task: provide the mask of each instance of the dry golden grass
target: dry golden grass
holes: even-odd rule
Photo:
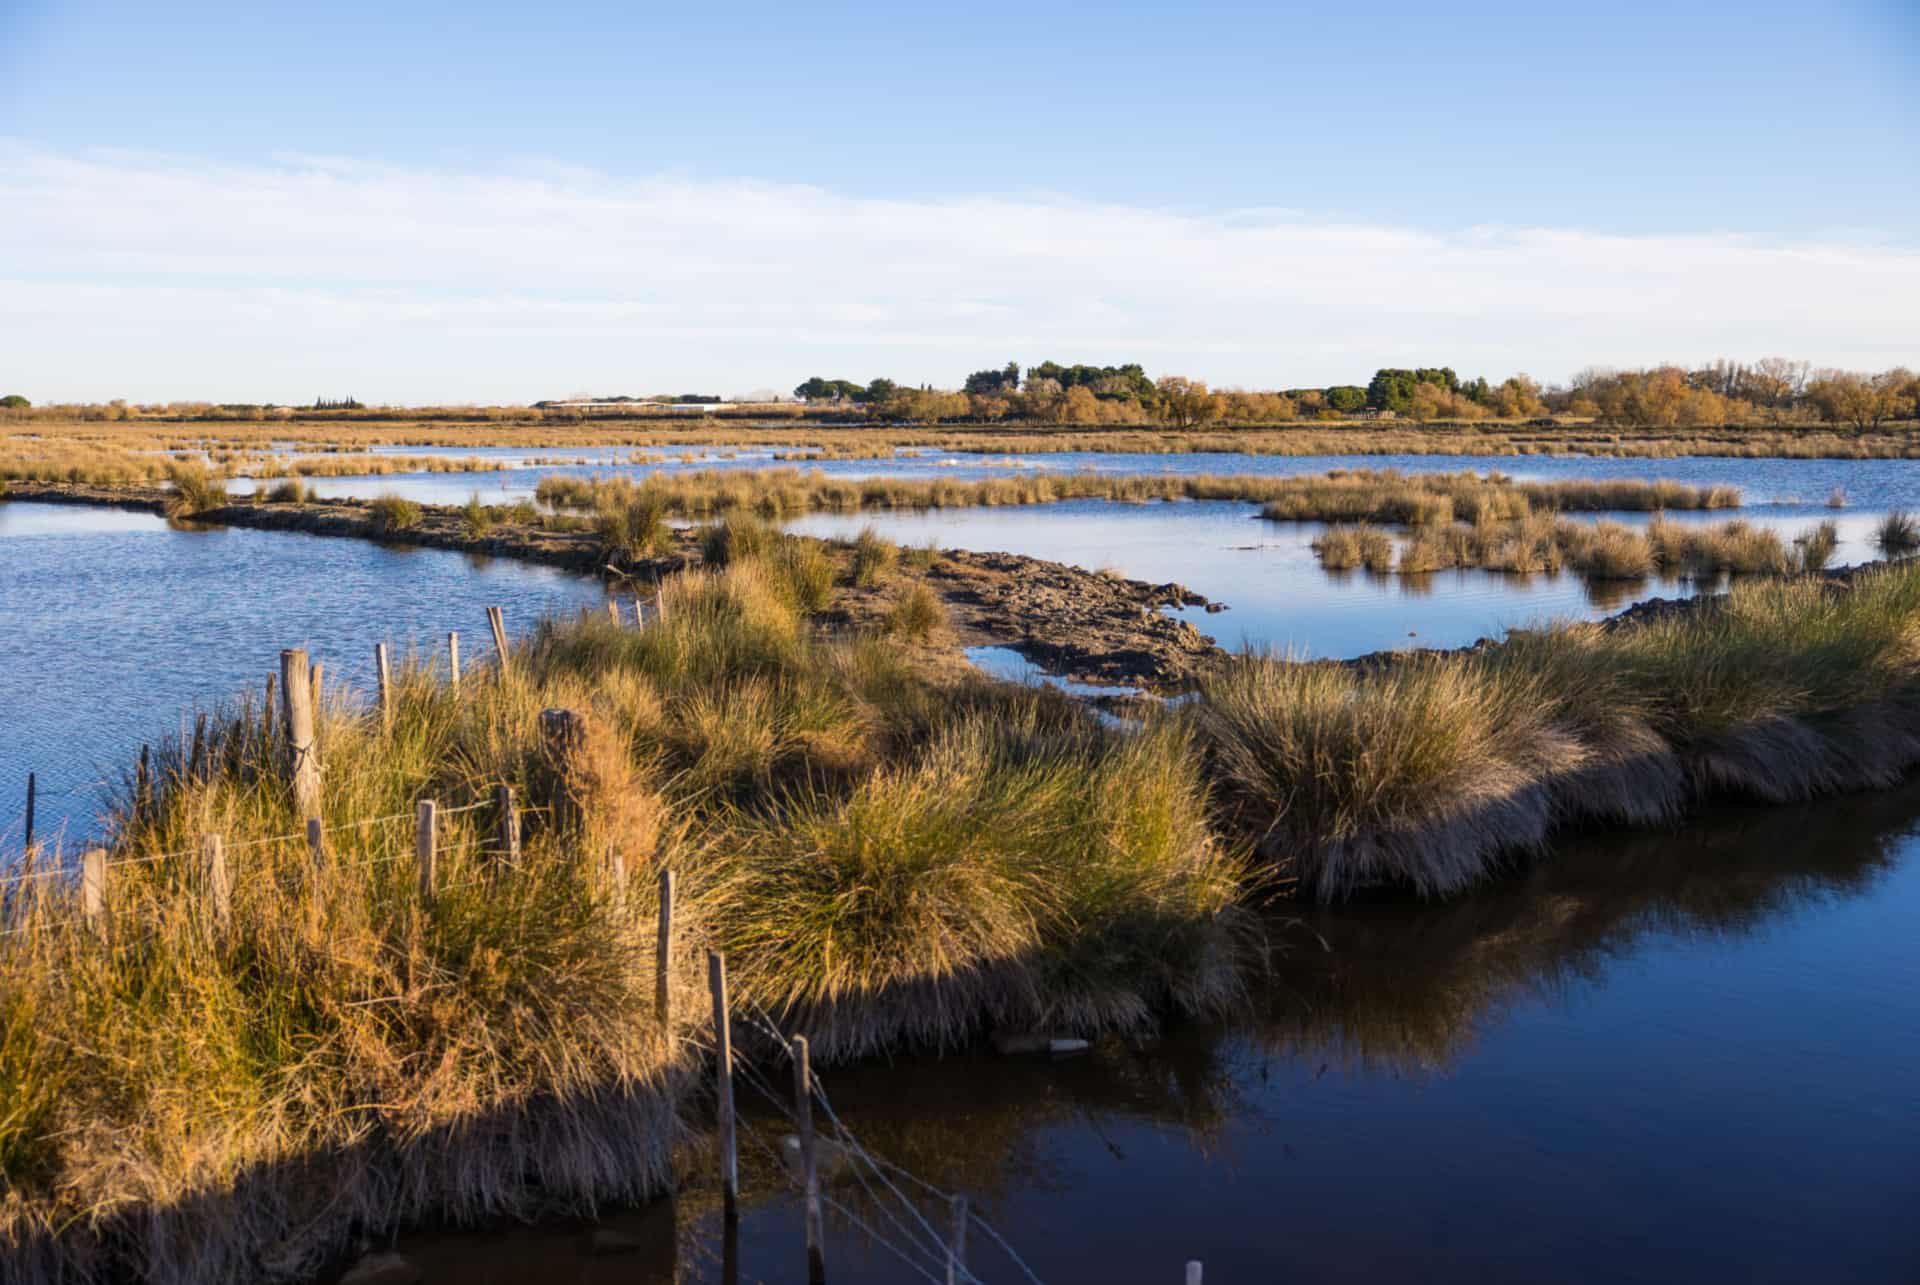
[[[689,1082],[704,1044],[694,959],[708,945],[728,953],[737,999],[811,1035],[822,1060],[911,1041],[957,1043],[994,1026],[1132,1030],[1167,1012],[1214,1013],[1239,996],[1245,868],[1209,830],[1198,756],[1172,726],[1140,738],[1109,730],[1064,697],[985,681],[932,685],[880,639],[818,637],[795,612],[790,570],[777,560],[745,558],[673,581],[665,617],[641,631],[595,619],[540,628],[506,675],[472,668],[456,695],[439,675],[402,667],[390,723],[336,695],[321,720],[328,855],[314,864],[286,780],[283,739],[254,703],[230,706],[190,739],[164,746],[149,784],[125,783],[107,824],[112,868],[104,939],[79,920],[78,891],[66,876],[7,885],[0,903],[0,1254],[10,1279],[47,1280],[118,1270],[159,1281],[306,1276],[348,1234],[430,1217],[518,1216],[658,1193],[668,1183],[674,1147],[700,1113]],[[680,952],[671,962],[680,1041],[664,1040],[652,1007],[655,875],[679,873]],[[491,790],[502,782],[542,808],[562,799],[580,814],[577,830],[531,812],[520,866],[500,868]],[[443,807],[437,892],[419,897],[410,811],[422,796]],[[212,923],[196,845],[204,833],[223,835],[235,887],[230,922]],[[548,756],[540,715],[557,706],[583,714],[586,738],[558,761]]]

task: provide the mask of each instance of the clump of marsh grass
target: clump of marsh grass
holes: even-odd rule
[[[299,477],[289,477],[279,481],[265,493],[265,498],[268,503],[305,504],[313,498],[311,490]]]
[[[1875,533],[1875,546],[1885,555],[1892,558],[1905,558],[1920,550],[1920,520],[1906,510],[1895,509],[1884,516]]]
[[[643,494],[600,510],[595,517],[602,558],[608,567],[619,572],[625,572],[637,564],[657,556],[667,548],[670,538],[663,508],[653,496]]]
[[[1393,567],[1393,540],[1385,531],[1369,526],[1333,525],[1311,543],[1324,568],[1339,571],[1364,566],[1369,572],[1384,573]]]
[[[795,605],[803,612],[817,613],[825,610],[831,603],[837,572],[834,559],[818,541],[783,535],[768,561],[786,587]]]
[[[368,508],[375,531],[384,534],[390,534],[411,529],[419,525],[423,516],[423,511],[418,503],[396,494],[383,494],[368,503]]]
[[[856,587],[871,588],[883,582],[892,572],[900,557],[900,546],[880,535],[870,525],[859,532],[854,543],[851,580]]]
[[[765,522],[746,512],[735,512],[722,521],[703,528],[700,536],[703,559],[711,566],[724,567],[736,561],[758,558],[769,551],[779,538],[779,534]]]
[[[205,466],[195,461],[174,459],[168,462],[166,468],[170,489],[163,502],[163,511],[168,518],[179,519],[189,518],[210,512],[226,505],[228,497],[224,482],[215,477]]]
[[[887,617],[888,630],[895,636],[916,641],[923,641],[944,634],[950,625],[947,610],[939,595],[923,581],[916,581],[890,610]]]
[[[482,503],[478,492],[473,492],[469,497],[461,512],[464,529],[469,539],[480,539],[485,537],[498,522],[497,515],[493,509]]]
[[[1830,563],[1837,550],[1839,539],[1838,526],[1833,520],[1827,520],[1794,538],[1794,559],[1797,569],[1808,572],[1817,572],[1825,569]]]

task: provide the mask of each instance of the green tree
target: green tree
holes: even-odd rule
[[[31,402],[23,396],[16,394],[0,397],[0,409],[31,409]]]
[[[1021,376],[1021,369],[1018,363],[1009,361],[1004,368],[978,371],[968,375],[962,390],[968,394],[985,396],[1008,395],[1018,390]]]
[[[1364,409],[1368,404],[1368,393],[1366,389],[1356,386],[1334,386],[1325,390],[1325,402],[1331,409],[1344,413],[1352,413]],[[1409,405],[1411,400],[1411,388],[1408,392]]]

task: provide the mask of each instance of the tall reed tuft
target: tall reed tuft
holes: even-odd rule
[[[224,484],[203,465],[195,461],[175,459],[168,462],[166,469],[170,489],[162,505],[166,517],[177,519],[189,518],[210,512],[226,505],[229,498]]]

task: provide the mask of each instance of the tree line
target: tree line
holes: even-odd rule
[[[1656,427],[1824,423],[1866,429],[1920,414],[1920,376],[1901,366],[1877,374],[1813,368],[1808,362],[1770,357],[1750,364],[1722,360],[1699,369],[1668,365],[1640,369],[1586,368],[1562,386],[1547,387],[1523,373],[1495,382],[1483,376],[1463,378],[1451,367],[1381,368],[1368,383],[1273,390],[1217,389],[1178,374],[1150,378],[1138,362],[1116,366],[1064,365],[1049,361],[1024,369],[1016,362],[968,374],[957,390],[905,386],[883,377],[866,382],[813,377],[794,388],[797,399],[860,410],[869,419],[923,423],[1020,421],[1060,425],[1157,425],[1182,429],[1214,424],[1252,425],[1359,417],[1464,422],[1564,416],[1632,427]]]

